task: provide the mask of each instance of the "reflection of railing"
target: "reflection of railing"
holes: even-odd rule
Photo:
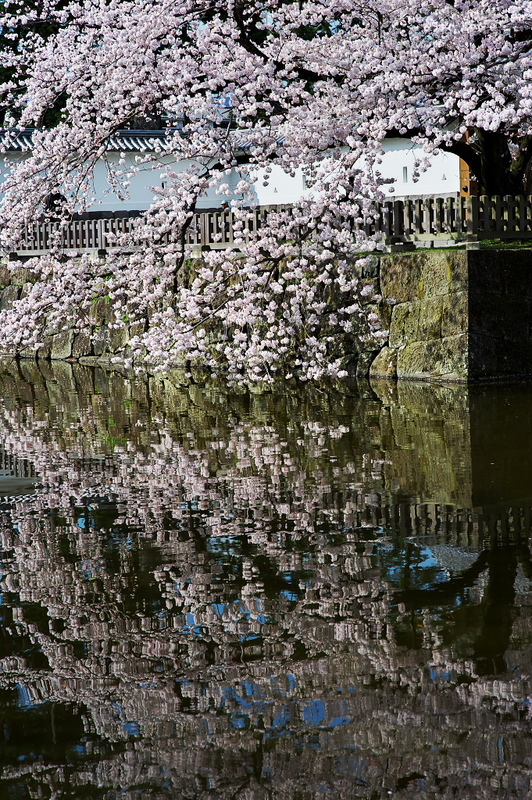
[[[362,532],[368,530],[385,535],[399,535],[430,544],[435,541],[461,547],[484,548],[527,539],[532,525],[532,506],[526,503],[488,507],[466,508],[450,504],[429,502],[418,499],[398,499],[389,493],[372,493],[361,492],[356,494],[347,519],[343,521],[346,527]]]
[[[0,448],[0,473],[4,475],[8,473],[16,477],[36,477],[36,472],[34,466],[31,462],[26,459],[22,459]]]
[[[532,197],[516,196],[492,197],[482,196],[463,198],[432,198],[413,200],[399,200],[376,203],[363,220],[349,220],[345,222],[354,230],[363,230],[367,236],[379,235],[388,243],[444,240],[507,239],[532,238]],[[102,218],[73,219],[67,222],[37,222],[29,226],[23,240],[17,249],[19,255],[34,255],[49,251],[53,246],[65,251],[101,251],[121,247],[121,236],[131,233],[142,219],[136,212],[130,216],[125,212],[119,212],[114,217]],[[251,210],[237,229],[234,216],[230,211],[220,210],[197,213],[186,233],[186,243],[193,246],[217,249],[236,248],[235,238],[248,236],[258,230],[273,210],[289,210],[289,206],[267,206]],[[161,236],[161,245],[171,241],[172,232]]]

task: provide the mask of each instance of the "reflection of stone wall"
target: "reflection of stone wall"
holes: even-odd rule
[[[465,508],[471,507],[471,451],[469,413],[469,393],[458,386],[430,386],[408,382],[389,385],[376,381],[372,386],[383,401],[383,426],[388,432],[385,439],[386,457],[385,475],[388,489],[407,496],[418,495],[425,502],[456,505]]]

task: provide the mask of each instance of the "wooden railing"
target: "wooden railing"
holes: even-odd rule
[[[47,252],[54,248],[70,253],[81,252],[95,252],[124,247],[121,237],[133,232],[135,227],[142,223],[142,217],[137,213],[133,213],[129,216],[120,211],[120,215],[99,218],[75,219],[67,221],[39,221],[29,225],[22,241],[17,245],[16,254],[24,256],[33,256]],[[207,247],[214,249],[236,248],[235,237],[236,233],[234,215],[228,211],[220,210],[197,213],[186,233],[186,243],[196,248]],[[277,206],[273,207],[261,207],[250,211],[244,224],[244,236],[252,235],[261,226],[271,210],[289,210],[289,206]],[[172,240],[172,234],[162,234],[160,241],[161,245],[166,245]],[[125,245],[128,250],[136,248]]]
[[[464,240],[532,238],[532,196],[501,196],[431,198],[420,200],[396,200],[377,205],[373,221],[366,228],[368,233],[381,233],[387,241],[416,241],[446,239]]]
[[[461,241],[488,239],[532,239],[532,197],[516,196],[492,197],[482,196],[465,198],[433,198],[414,200],[399,200],[377,203],[363,221],[346,220],[345,224],[353,229],[354,236],[357,228],[369,236],[379,236],[386,243],[416,242]],[[28,256],[42,254],[55,246],[66,252],[103,251],[121,246],[120,237],[131,232],[141,219],[138,214],[129,216],[122,214],[106,218],[82,218],[64,222],[37,222],[29,226],[23,240],[16,251],[18,255]],[[252,235],[273,210],[289,210],[289,206],[270,206],[250,210],[244,223],[244,230],[235,231],[233,213],[222,210],[197,213],[186,234],[186,243],[197,248],[205,247],[215,249],[236,248],[235,237]],[[168,234],[161,239],[161,244],[167,244],[172,235]]]

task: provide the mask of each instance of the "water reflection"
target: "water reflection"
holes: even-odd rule
[[[531,395],[524,389],[467,390],[459,387],[393,386],[318,388],[264,395],[228,394],[222,386],[179,385],[179,379],[132,379],[83,367],[19,365],[2,367],[0,454],[12,477],[31,481],[31,486],[0,497],[0,796],[8,798],[301,798],[525,798],[530,796],[532,743],[530,732],[532,597],[530,546],[532,496]]]

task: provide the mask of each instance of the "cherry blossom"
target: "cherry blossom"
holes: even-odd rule
[[[532,56],[530,52],[531,0],[415,0],[279,2],[267,7],[256,0],[134,0],[49,2],[23,17],[33,32],[46,23],[48,35],[27,34],[17,51],[6,56],[11,78],[4,86],[17,127],[34,129],[32,153],[5,176],[0,214],[3,247],[12,251],[25,226],[43,213],[43,198],[59,189],[66,198],[65,215],[90,207],[92,171],[98,159],[107,160],[110,190],[123,197],[133,174],[123,163],[109,163],[106,144],[117,130],[133,126],[137,119],[165,119],[166,136],[155,151],[140,157],[135,168],[154,171],[154,203],[133,232],[121,240],[122,252],[98,261],[82,258],[61,259],[59,251],[24,265],[35,279],[12,309],[2,312],[0,347],[9,352],[39,347],[45,337],[73,325],[86,329],[88,311],[95,300],[104,296],[114,311],[116,327],[141,324],[124,357],[128,363],[147,362],[162,369],[175,364],[201,364],[234,380],[271,381],[285,373],[312,379],[351,370],[359,342],[383,337],[371,297],[360,297],[368,284],[358,280],[360,251],[380,246],[376,236],[367,242],[363,227],[386,180],[378,173],[382,142],[387,135],[408,136],[425,147],[428,156],[439,148],[463,157],[487,193],[522,192],[532,151],[530,133]],[[186,237],[198,199],[213,187],[230,204],[236,228],[243,232],[236,251],[209,252],[191,269]],[[273,165],[292,175],[297,168],[313,178],[313,187],[292,210],[279,208],[257,232],[246,234],[246,219],[256,181],[266,180]],[[2,29],[14,30],[18,19],[12,1],[3,13]],[[228,177],[240,173],[235,190]]]

